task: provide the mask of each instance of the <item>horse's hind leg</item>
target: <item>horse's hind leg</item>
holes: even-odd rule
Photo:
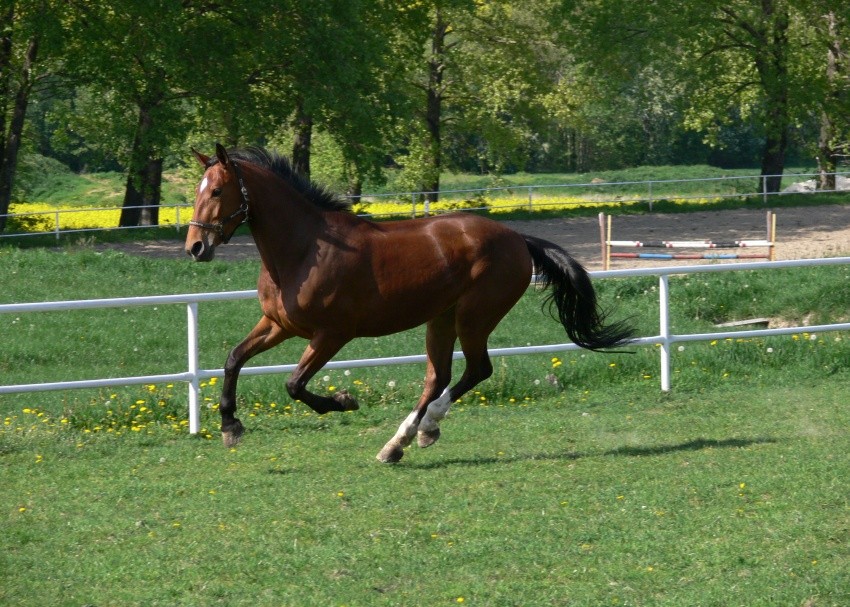
[[[279,344],[291,335],[286,332],[275,322],[264,316],[244,339],[235,347],[231,351],[225,364],[224,375],[219,411],[221,416],[221,428],[223,444],[227,447],[232,447],[236,445],[244,432],[244,428],[240,420],[235,417],[236,407],[236,387],[240,370],[250,358]]]
[[[440,431],[437,422],[445,416],[448,406],[443,409],[441,415],[437,409],[431,411],[434,404],[441,401],[447,390],[451,376],[453,347],[456,340],[454,308],[428,322],[426,334],[427,365],[424,390],[417,405],[400,426],[397,432],[376,457],[381,461],[387,463],[395,463],[403,457],[403,449],[411,443],[418,430],[418,442],[420,447],[431,446],[439,437]]]
[[[419,431],[421,446],[430,446],[440,435],[439,423],[447,414],[451,404],[475,386],[492,375],[493,368],[487,350],[487,339],[489,333],[468,333],[459,337],[466,362],[465,370],[460,380],[449,389],[443,389],[438,398],[428,401],[427,407],[420,404],[405,420],[394,437],[385,446],[376,458],[388,464],[397,462],[403,457],[403,448],[410,444],[414,435]],[[435,383],[434,390],[429,398],[433,398],[438,392]],[[451,352],[449,354],[449,369],[451,362]]]
[[[527,285],[527,273],[518,271],[513,285],[501,275],[460,300],[453,310],[451,318],[446,313],[438,318],[445,323],[452,319],[451,331],[445,330],[445,335],[451,335],[451,344],[441,343],[439,350],[441,357],[436,357],[429,346],[429,359],[437,366],[437,359],[446,371],[445,382],[434,381],[424,394],[417,408],[405,419],[398,431],[377,456],[380,461],[391,463],[399,461],[403,455],[403,448],[411,442],[414,435],[419,432],[420,446],[429,446],[440,436],[439,422],[447,415],[450,405],[478,384],[491,376],[493,369],[487,349],[487,343],[489,336],[501,320],[521,296]],[[455,385],[447,389],[453,347],[455,338],[459,339],[466,363],[463,375]],[[433,328],[431,321],[429,331]]]
[[[489,358],[485,336],[482,340],[464,344],[462,340],[462,347],[466,361],[466,368],[460,380],[450,389],[445,389],[438,398],[432,401],[424,408],[416,408],[403,422],[395,436],[386,444],[376,458],[385,463],[397,463],[403,456],[403,449],[412,442],[413,435],[419,432],[421,446],[430,446],[440,435],[439,423],[447,414],[451,404],[479,383],[492,375],[492,365]]]

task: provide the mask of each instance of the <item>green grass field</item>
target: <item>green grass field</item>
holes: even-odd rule
[[[238,449],[224,450],[216,434],[217,381],[204,386],[203,433],[188,436],[184,385],[0,396],[0,516],[5,530],[0,539],[0,605],[641,605],[785,605],[836,606],[850,604],[850,414],[846,406],[850,377],[850,341],[845,334],[800,335],[687,345],[674,353],[673,392],[659,392],[656,349],[643,347],[633,354],[570,353],[497,359],[495,375],[455,406],[443,426],[443,439],[428,451],[413,447],[398,466],[381,465],[373,458],[415,401],[423,372],[421,365],[319,373],[317,390],[350,389],[362,403],[358,412],[317,416],[285,396],[282,377],[245,377],[240,384],[240,414],[249,431]],[[8,383],[163,372],[185,368],[185,312],[180,305],[162,308],[0,315],[0,376]],[[253,288],[257,264],[144,259],[74,247],[54,251],[0,247],[0,303]],[[709,331],[713,323],[755,316],[818,323],[846,319],[850,285],[847,267],[699,275],[671,279],[674,332]],[[201,305],[201,365],[215,368],[259,317],[256,301]],[[596,282],[604,304],[633,317],[641,334],[657,333],[657,292],[652,278]],[[557,325],[540,312],[540,295],[530,291],[494,334],[491,346],[562,341]],[[339,358],[423,352],[421,330],[389,338],[354,342]],[[304,344],[293,342],[257,358],[257,364],[292,362]]]

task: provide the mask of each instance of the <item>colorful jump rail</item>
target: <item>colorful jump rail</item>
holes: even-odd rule
[[[776,213],[768,211],[766,217],[766,237],[762,239],[749,239],[730,241],[692,240],[652,241],[626,240],[612,240],[612,216],[599,213],[600,237],[602,247],[603,269],[608,270],[613,259],[660,260],[722,260],[745,259],[762,259],[775,260]],[[633,252],[611,252],[614,247],[626,248],[683,249],[716,249],[727,250],[749,248],[760,248],[766,250],[759,252],[687,253]]]

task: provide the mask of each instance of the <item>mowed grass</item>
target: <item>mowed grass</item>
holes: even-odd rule
[[[319,419],[254,418],[243,446],[226,451],[218,441],[172,437],[166,430],[119,437],[66,434],[3,438],[2,601],[10,605],[450,605],[846,605],[850,599],[850,508],[848,501],[847,378],[836,381],[756,390],[743,396],[738,388],[714,387],[702,393],[662,397],[654,388],[600,390],[580,399],[550,399],[527,406],[458,406],[444,424],[444,436],[434,448],[412,452],[397,467],[381,465],[372,459],[399,419],[399,411],[384,411],[378,419],[353,413]]]
[[[0,605],[845,605],[850,603],[850,436],[846,394],[850,385],[850,346],[846,334],[800,334],[795,337],[691,344],[674,353],[673,392],[659,391],[656,350],[645,346],[632,355],[577,353],[496,359],[494,376],[452,408],[439,443],[427,451],[412,447],[398,466],[384,466],[373,459],[416,399],[423,371],[421,365],[319,373],[316,390],[350,389],[362,402],[360,412],[317,416],[285,397],[281,377],[244,378],[240,385],[240,414],[249,431],[238,449],[223,449],[215,431],[218,381],[204,386],[203,434],[190,438],[184,425],[186,401],[184,385],[0,396],[0,512],[4,528],[0,545]],[[5,383],[176,371],[185,368],[185,311],[179,306],[161,308],[0,316],[0,370]],[[2,303],[252,288],[257,265],[141,259],[84,249],[22,251],[0,248]],[[707,330],[713,323],[756,315],[817,323],[846,319],[848,269],[841,267],[673,278],[674,331]],[[227,352],[259,318],[256,301],[201,305],[202,367],[221,367]],[[596,282],[603,301],[618,316],[632,314],[641,334],[657,333],[657,296],[653,279]],[[563,341],[556,324],[539,311],[540,294],[530,291],[493,336],[492,346]],[[420,353],[421,330],[391,338],[354,342],[340,357]],[[257,362],[292,362],[304,344],[293,341]]]

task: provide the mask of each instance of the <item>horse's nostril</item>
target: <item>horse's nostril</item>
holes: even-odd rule
[[[186,252],[195,258],[200,257],[204,253],[205,247],[203,241],[196,241]]]

